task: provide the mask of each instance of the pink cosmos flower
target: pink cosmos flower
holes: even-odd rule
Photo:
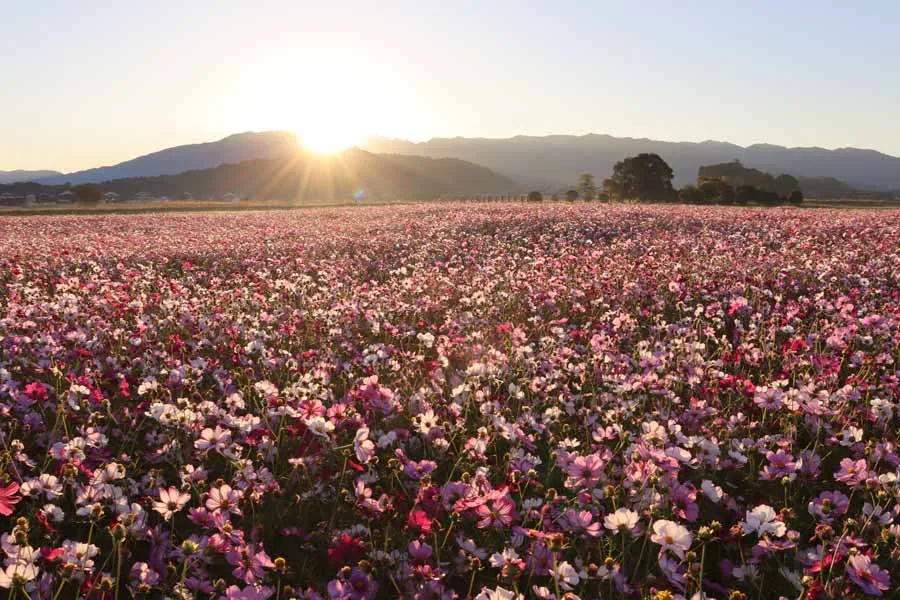
[[[697,502],[697,490],[690,483],[685,483],[677,486],[673,489],[671,499],[675,515],[689,522],[695,521],[699,515],[699,508]]]
[[[356,566],[351,572],[350,576],[347,580],[336,579],[329,582],[327,588],[329,596],[332,600],[370,600],[375,597],[377,590],[377,585],[367,573]]]
[[[815,499],[808,503],[808,510],[819,522],[831,524],[834,518],[845,514],[849,507],[849,497],[838,491],[824,491]]]
[[[358,460],[364,464],[368,463],[375,454],[375,444],[368,437],[370,431],[368,427],[360,427],[355,434],[353,445],[355,454]]]
[[[769,462],[762,470],[760,474],[762,480],[772,480],[787,476],[793,475],[797,469],[797,462],[792,454],[781,449],[776,452],[767,451],[766,458]]]
[[[237,585],[232,585],[225,590],[225,600],[266,600],[271,597],[274,591],[271,587],[258,587],[248,586],[241,590]]]
[[[226,552],[225,557],[229,564],[236,566],[232,573],[234,576],[248,584],[253,584],[265,578],[265,569],[273,569],[275,566],[268,554],[264,551],[260,545],[250,545],[242,549],[233,549]]]
[[[849,558],[846,567],[846,571],[850,579],[867,594],[876,596],[880,596],[890,588],[891,580],[889,574],[872,561],[868,556],[862,554],[858,554]]]
[[[19,487],[18,483],[12,482],[4,488],[0,488],[0,515],[8,516],[12,514],[13,510],[13,507],[21,501],[21,496],[18,495]]]
[[[162,515],[167,522],[176,512],[181,511],[190,499],[190,494],[182,492],[173,486],[166,489],[159,489],[159,496],[160,500],[154,502],[153,509]]]
[[[480,519],[476,525],[479,528],[496,527],[500,528],[508,526],[512,524],[516,518],[515,509],[515,505],[510,496],[506,495],[496,499],[488,505],[488,503],[482,504],[475,509],[476,514]]]
[[[242,498],[242,493],[237,490],[233,490],[228,484],[224,484],[217,488],[212,488],[206,501],[205,505],[208,510],[239,515],[242,514],[238,505]]]
[[[599,537],[602,532],[600,523],[593,521],[593,514],[589,511],[577,511],[574,509],[569,509],[564,516],[564,520],[569,528],[573,531],[582,532],[591,537]]]
[[[592,454],[587,456],[579,456],[570,462],[566,469],[566,471],[569,476],[573,487],[580,488],[589,488],[598,483],[603,473],[604,465],[603,460],[596,454]]]
[[[412,479],[417,480],[437,469],[437,464],[433,461],[429,460],[415,461],[409,460],[404,466],[404,472]]]
[[[865,481],[868,476],[867,464],[864,458],[854,461],[848,458],[841,460],[839,471],[834,474],[836,480],[844,483],[852,488],[856,487]]]
[[[783,406],[784,392],[778,388],[773,388],[762,386],[755,388],[754,401],[760,408],[771,410],[777,410]]]
[[[205,452],[209,450],[215,450],[221,453],[231,445],[231,432],[227,429],[225,429],[218,425],[214,429],[206,428],[201,432],[201,437],[194,442],[194,447],[201,452]]]

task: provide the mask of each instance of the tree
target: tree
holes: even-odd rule
[[[593,200],[596,194],[596,187],[593,175],[589,173],[584,173],[579,177],[578,191],[580,195],[584,200],[589,201]]]
[[[758,189],[751,185],[739,185],[735,191],[735,201],[737,204],[744,205],[754,201]]]
[[[556,194],[552,194],[550,200],[551,198],[551,201],[555,202],[559,201],[559,196]]]
[[[799,181],[794,177],[787,174],[781,174],[774,179],[773,191],[782,196],[787,196],[795,190],[799,189]]]
[[[732,204],[734,201],[734,189],[724,180],[720,178],[706,178],[700,177],[698,183],[698,188],[702,193],[707,203],[713,203]]]
[[[104,199],[104,190],[95,184],[86,183],[75,186],[72,190],[73,193],[79,202],[90,203],[98,203]]]
[[[754,203],[771,205],[778,204],[780,200],[780,196],[774,191],[763,190],[751,185],[741,185],[736,189],[735,200],[738,204]]]
[[[705,203],[705,196],[702,190],[693,185],[687,185],[678,192],[678,198],[679,202],[691,204],[701,204]]]
[[[793,204],[798,205],[803,203],[804,197],[802,191],[799,189],[794,189],[790,194],[788,201]]]
[[[658,155],[654,153],[643,153],[633,157],[626,158],[615,165],[612,179],[619,188],[623,198],[636,199],[640,201],[671,201],[676,197],[672,183],[674,173],[670,166]]]
[[[603,192],[610,200],[614,200],[618,198],[620,193],[620,189],[617,182],[611,178],[605,178],[602,183]]]
[[[542,193],[538,191],[532,191],[528,193],[527,200],[530,202],[541,202],[543,199]]]
[[[573,202],[577,200],[579,196],[579,194],[577,190],[568,190],[566,193],[566,200],[570,202]]]

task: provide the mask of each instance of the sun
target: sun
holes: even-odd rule
[[[316,154],[324,155],[337,153],[357,145],[360,141],[360,136],[351,131],[338,127],[329,127],[327,123],[323,123],[322,126],[298,128],[296,133],[301,146]]]
[[[361,143],[363,137],[358,128],[346,115],[346,111],[337,110],[333,111],[316,111],[316,119],[306,119],[304,124],[295,126],[295,132],[301,146],[313,153],[323,155],[338,153]]]

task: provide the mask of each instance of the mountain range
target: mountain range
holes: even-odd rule
[[[829,177],[848,187],[872,190],[900,190],[900,158],[875,151],[858,149],[789,148],[768,144],[757,144],[745,147],[725,142],[675,142],[588,134],[582,135],[517,136],[503,139],[473,138],[436,138],[420,143],[382,137],[370,137],[360,148],[374,154],[454,159],[483,166],[501,178],[491,182],[508,181],[514,191],[533,188],[548,191],[573,186],[581,173],[590,172],[599,180],[610,175],[614,164],[625,157],[647,152],[659,153],[674,169],[676,187],[694,182],[700,166],[739,160],[746,166],[774,174],[788,173],[801,179],[816,178],[817,182]],[[53,171],[24,171],[0,172],[0,183],[16,180],[28,180],[47,185],[94,183],[128,178],[170,175],[259,159],[276,159],[294,156],[298,151],[296,135],[283,131],[239,133],[213,142],[172,147],[114,165],[63,174]],[[473,189],[468,183],[444,177],[449,192]],[[460,167],[461,163],[440,163],[443,168]],[[471,175],[472,165],[464,168]]]
[[[54,174],[33,179],[40,183],[50,185],[92,183],[135,177],[157,176],[210,168],[229,163],[236,163],[252,159],[275,158],[289,155],[297,151],[298,144],[295,134],[282,131],[250,132],[235,134],[214,142],[185,145],[165,149],[114,165],[96,168],[65,174]]]
[[[574,185],[580,173],[591,172],[599,180],[612,174],[614,164],[626,157],[646,152],[659,154],[674,170],[676,187],[694,182],[700,166],[739,160],[745,165],[775,174],[787,173],[799,177],[832,177],[860,188],[883,190],[900,190],[900,158],[870,150],[843,148],[832,150],[821,148],[790,148],[768,144],[757,144],[745,147],[725,142],[672,142],[594,134],[581,135],[518,136],[504,139],[472,138],[436,138],[420,143],[373,136],[362,147],[373,152],[442,157],[452,156],[483,165],[523,184],[544,189]]]
[[[186,192],[199,199],[219,198],[231,193],[243,198],[274,200],[323,200],[346,199],[357,193],[363,198],[423,199],[448,194],[504,193],[517,188],[516,183],[484,167],[453,158],[435,159],[425,157],[398,155],[378,155],[356,148],[333,155],[319,156],[295,148],[292,153],[274,158],[264,158],[224,164],[211,168],[149,177],[122,178],[98,183],[104,192],[114,192],[124,199],[143,193],[156,197],[181,198]],[[0,191],[18,195],[62,192],[66,187],[31,182],[0,186]]]
[[[0,171],[0,184],[14,183],[17,182],[30,181],[62,175],[61,172],[49,170],[26,170],[18,169],[20,170]]]

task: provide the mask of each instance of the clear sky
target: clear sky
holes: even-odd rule
[[[420,140],[438,136],[506,137],[518,134],[587,133],[692,141],[715,139],[743,144],[766,142],[794,146],[867,147],[900,156],[900,3],[896,0],[663,2],[487,1],[293,0],[141,1],[45,1],[4,3],[0,9],[0,169],[22,168],[72,170],[113,163],[169,146],[216,139],[237,131],[283,129],[348,144],[373,134]]]

